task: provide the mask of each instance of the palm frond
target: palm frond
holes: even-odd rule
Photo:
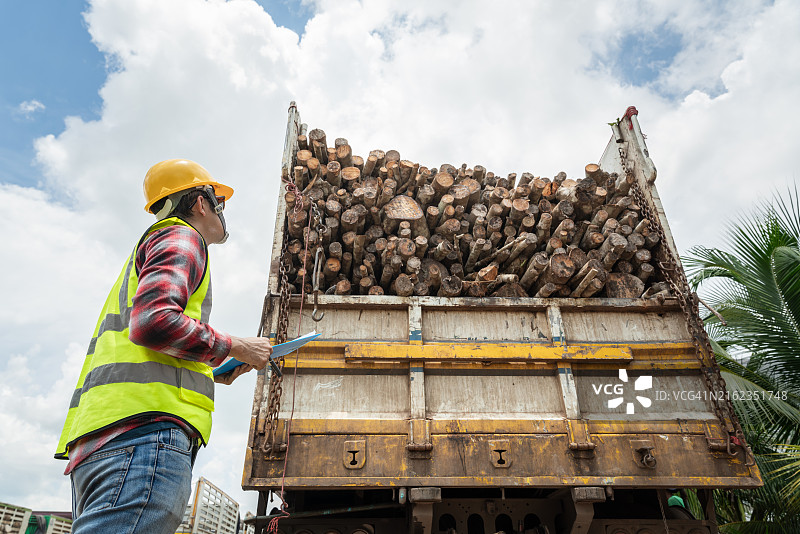
[[[775,455],[777,456],[775,463],[780,465],[769,474],[780,476],[786,480],[786,484],[781,493],[784,498],[786,498],[790,507],[800,509],[800,445],[786,445],[781,447],[783,450]]]
[[[725,249],[698,247],[692,248],[684,260],[692,286],[723,316],[725,324],[711,313],[704,318],[735,409],[764,479],[764,486],[755,490],[715,491],[715,498],[722,531],[733,534],[800,532],[800,246],[800,194],[795,184],[786,194],[777,194],[768,202],[762,202],[750,213],[728,224],[724,238]]]
[[[774,391],[766,389],[739,375],[727,372],[723,372],[735,411],[743,425],[751,429],[757,430],[765,436],[777,442],[792,442],[799,439],[798,430],[800,428],[800,409],[776,395]]]

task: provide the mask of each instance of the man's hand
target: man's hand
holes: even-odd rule
[[[214,379],[215,383],[229,385],[237,378],[241,375],[253,369],[252,365],[243,364],[226,373],[219,375],[215,376]]]
[[[261,370],[269,364],[269,358],[272,352],[272,346],[268,338],[262,337],[250,337],[246,338],[232,337],[232,345],[229,355],[234,358],[246,364],[257,370]]]

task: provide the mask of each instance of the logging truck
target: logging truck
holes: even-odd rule
[[[688,285],[654,182],[656,175],[633,107],[611,126],[612,136],[600,160],[585,166],[585,176],[496,175],[482,166],[422,165],[391,150],[374,149],[367,157],[356,156],[344,137],[330,143],[323,129],[307,129],[293,102],[289,110],[270,274],[260,330],[278,343],[316,329],[319,338],[258,374],[243,476],[243,489],[259,491],[256,532],[272,528],[285,534],[483,533],[709,534],[718,532],[712,495],[715,488],[755,488],[762,484],[699,317],[697,298]],[[284,497],[281,511],[266,506],[274,493]]]

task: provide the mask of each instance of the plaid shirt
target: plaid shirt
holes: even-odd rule
[[[206,248],[199,233],[191,228],[175,225],[157,231],[150,235],[138,249],[135,264],[140,279],[133,302],[128,338],[134,343],[177,358],[206,363],[212,367],[218,366],[226,359],[231,347],[231,337],[215,330],[208,325],[187,316],[183,312],[191,295],[201,285],[206,265]],[[150,415],[136,417],[85,437],[70,447],[68,464],[64,474],[68,474],[85,459],[115,437],[145,424],[167,421],[177,423],[192,439],[200,436],[195,430],[176,418]]]

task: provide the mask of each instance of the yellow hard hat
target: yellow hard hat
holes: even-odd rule
[[[143,186],[146,202],[145,211],[149,212],[152,205],[159,200],[177,192],[205,185],[213,185],[216,195],[224,197],[226,201],[233,195],[233,189],[214,180],[210,173],[203,167],[194,161],[183,159],[171,159],[157,163],[149,169],[144,179]]]

